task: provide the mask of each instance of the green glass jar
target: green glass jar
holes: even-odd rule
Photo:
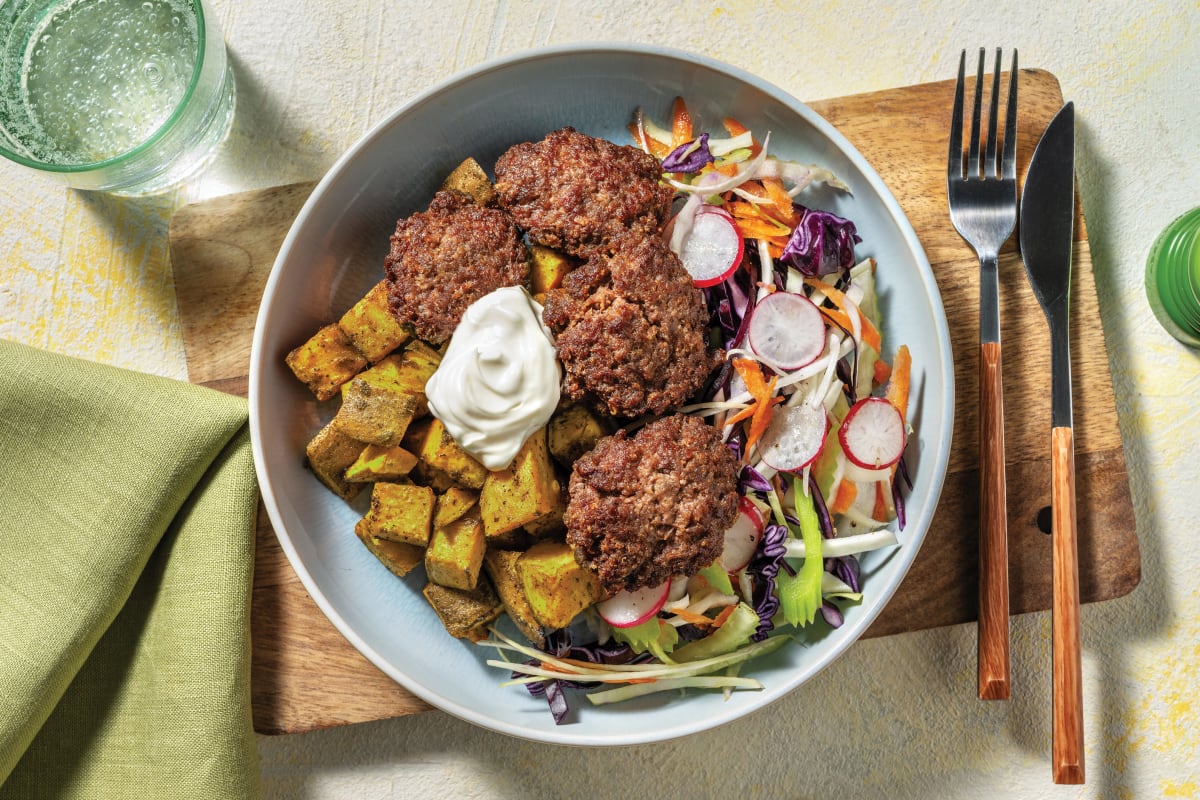
[[[1200,348],[1200,206],[1175,219],[1159,236],[1150,249],[1145,271],[1145,288],[1153,312],[1165,329],[1179,341],[1193,348]]]

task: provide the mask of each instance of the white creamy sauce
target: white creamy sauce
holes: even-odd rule
[[[559,402],[561,374],[552,335],[541,319],[542,307],[521,287],[506,287],[494,291],[469,306],[455,331],[440,365],[425,386],[431,413],[441,420],[455,441],[490,470],[507,468],[527,438],[545,425]]]

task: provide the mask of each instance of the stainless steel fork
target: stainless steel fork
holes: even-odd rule
[[[981,149],[981,117],[984,88],[985,48],[980,48],[969,138],[964,155],[963,130],[966,49],[961,54],[951,124],[947,178],[950,218],[960,234],[975,250],[980,262],[979,444],[980,448],[979,616],[978,636],[979,697],[985,699],[1005,699],[1010,696],[1009,617],[1006,492],[1000,330],[998,300],[998,260],[1000,248],[1012,235],[1017,217],[1016,148],[1017,104],[1017,52],[1013,51],[1001,149],[998,153],[997,122],[1001,84],[1001,49],[996,49],[985,146]]]

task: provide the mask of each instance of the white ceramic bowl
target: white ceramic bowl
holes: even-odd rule
[[[283,245],[266,288],[254,338],[250,380],[250,417],[254,452],[265,505],[284,551],[316,603],[353,645],[389,676],[432,705],[486,728],[534,740],[581,745],[616,745],[662,740],[714,727],[753,711],[794,690],[843,653],[881,611],[913,562],[933,515],[947,465],[953,418],[952,358],[944,312],[929,264],[904,214],[878,175],[839,133],[802,103],[751,75],[701,57],[654,48],[600,45],[536,51],[483,65],[430,90],[387,118],[339,159],[306,202]],[[770,130],[772,152],[782,157],[827,166],[850,186],[850,194],[818,189],[800,199],[854,220],[863,239],[857,255],[877,257],[886,349],[907,342],[913,354],[912,417],[917,433],[907,452],[915,484],[907,502],[908,520],[899,548],[863,558],[864,601],[846,610],[844,626],[806,647],[789,646],[744,668],[765,685],[762,691],[738,691],[727,701],[718,693],[663,694],[612,706],[594,707],[577,695],[571,723],[556,727],[543,702],[518,687],[498,687],[507,674],[483,663],[493,651],[450,638],[420,593],[422,574],[396,579],[363,548],[351,530],[364,505],[349,506],[324,489],[303,465],[304,443],[334,413],[333,404],[318,404],[284,366],[284,354],[343,312],[383,276],[382,265],[397,218],[424,208],[443,177],[468,154],[488,168],[507,147],[567,125],[589,134],[629,144],[626,125],[639,105],[655,120],[667,121],[673,97],[684,96],[695,118],[716,127],[723,116],[734,116],[760,135]]]

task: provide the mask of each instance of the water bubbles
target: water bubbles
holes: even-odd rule
[[[75,163],[112,157],[145,141],[170,115],[188,87],[195,59],[198,34],[195,21],[186,8],[171,0],[91,0],[69,3],[42,23],[30,39],[32,46],[24,52],[24,72],[19,105],[30,117],[21,127],[33,133],[23,138],[36,158],[62,158]]]
[[[162,68],[157,64],[153,62],[145,62],[141,68],[141,73],[146,82],[152,86],[156,86],[162,83],[164,79],[164,74]]]

